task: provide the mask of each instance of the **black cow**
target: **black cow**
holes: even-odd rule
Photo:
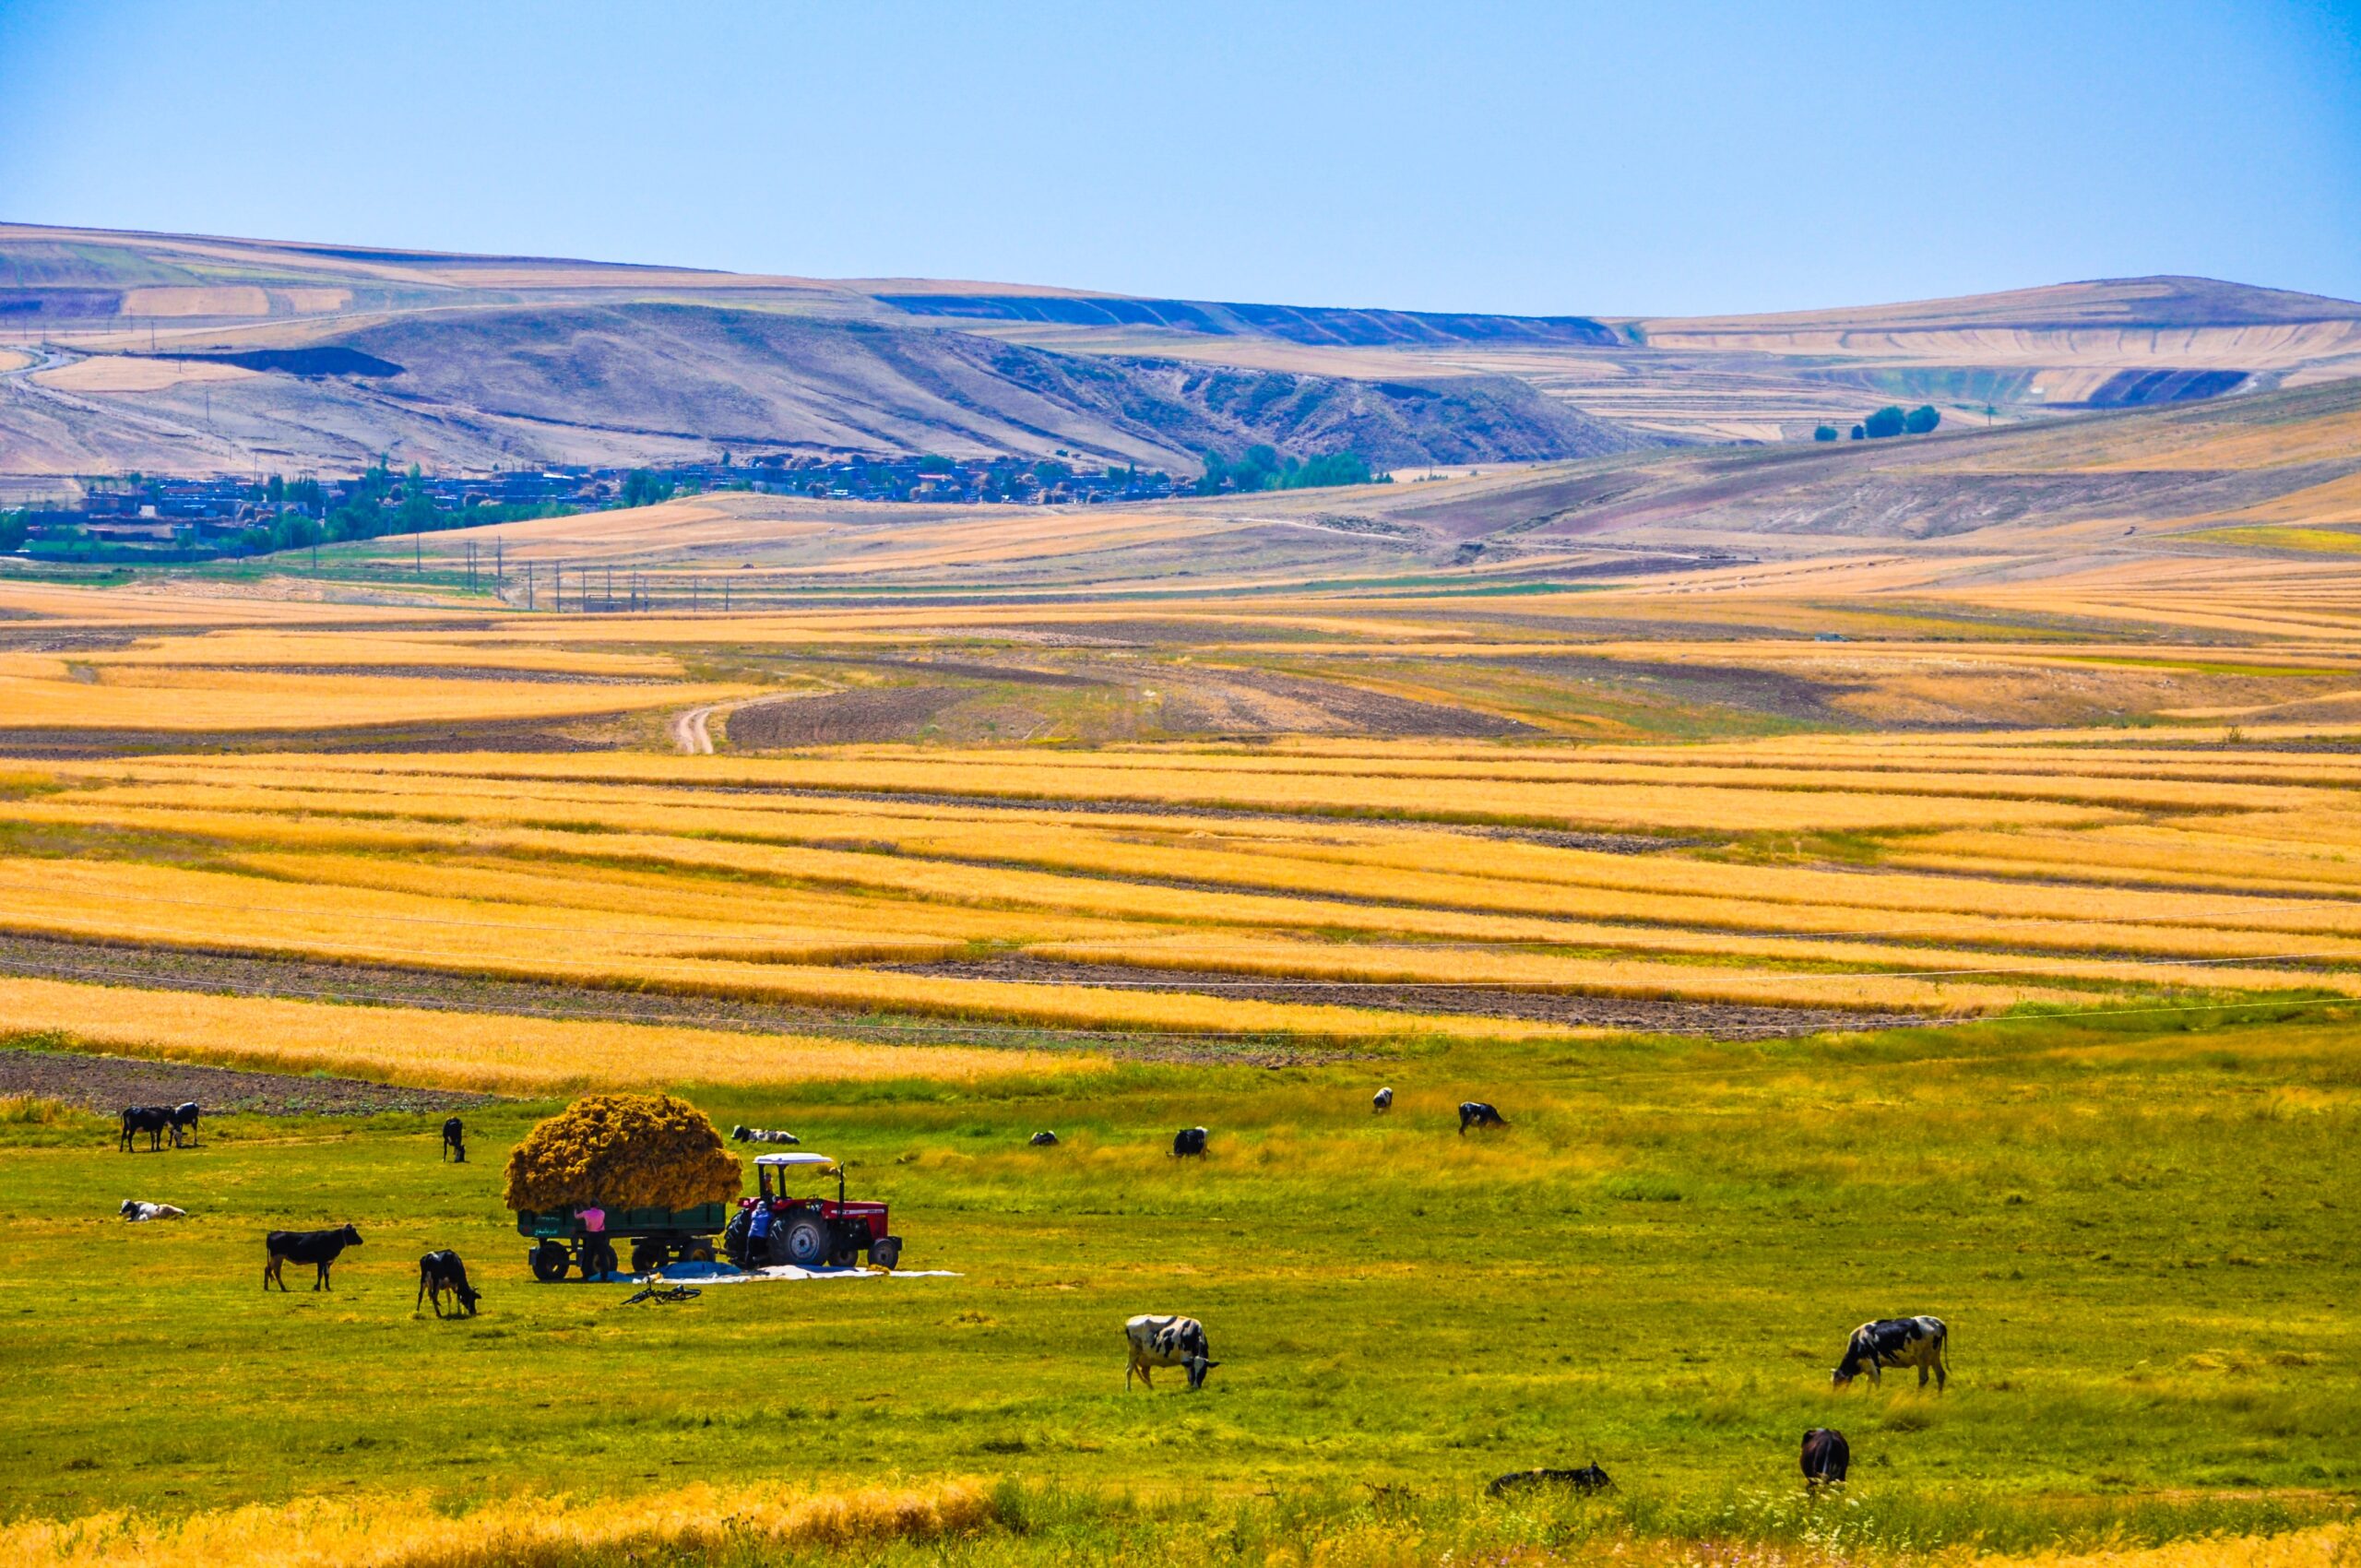
[[[183,1146],[182,1134],[185,1131],[188,1135],[188,1146],[196,1145],[200,1109],[198,1102],[191,1101],[183,1103],[169,1111],[172,1139],[175,1147]]]
[[[469,1282],[463,1262],[455,1252],[444,1250],[424,1254],[420,1261],[419,1301],[431,1301],[437,1319],[445,1316],[441,1304],[442,1295],[446,1289],[454,1294],[462,1315],[473,1316],[477,1313],[480,1294]]]
[[[1390,1111],[1394,1099],[1394,1089],[1390,1087],[1384,1087],[1376,1091],[1372,1098],[1372,1113],[1381,1114]]]
[[[281,1271],[286,1261],[315,1265],[318,1273],[314,1290],[331,1289],[330,1269],[343,1249],[362,1243],[356,1229],[349,1223],[336,1229],[307,1231],[270,1231],[266,1238],[267,1259],[264,1274],[265,1291],[276,1281],[282,1292],[287,1290]]]
[[[1468,1101],[1459,1105],[1460,1133],[1463,1136],[1471,1125],[1479,1128],[1505,1128],[1509,1125],[1494,1106],[1486,1102]]]
[[[1842,1433],[1830,1429],[1815,1428],[1805,1432],[1801,1446],[1801,1467],[1809,1490],[1824,1484],[1841,1485],[1845,1481],[1849,1464],[1849,1446]]]
[[[1180,1131],[1175,1134],[1171,1152],[1174,1157],[1203,1157],[1206,1152],[1207,1130],[1201,1126]]]
[[[163,1134],[172,1126],[172,1112],[169,1108],[155,1106],[131,1106],[123,1111],[120,1147],[125,1153],[133,1151],[135,1134],[145,1133],[150,1137],[150,1151],[161,1151]]]
[[[1532,1487],[1555,1485],[1567,1487],[1578,1492],[1587,1494],[1613,1489],[1614,1484],[1605,1471],[1595,1463],[1580,1468],[1536,1468],[1502,1475],[1492,1480],[1487,1488],[1488,1494],[1497,1497]]]
[[[1931,1370],[1940,1393],[1947,1381],[1947,1327],[1940,1318],[1923,1316],[1875,1321],[1863,1324],[1851,1333],[1844,1358],[1833,1372],[1833,1386],[1844,1388],[1866,1369],[1873,1384],[1881,1384],[1881,1370],[1890,1367],[1917,1368],[1919,1387],[1925,1388]]]
[[[459,1163],[466,1163],[463,1123],[460,1118],[455,1116],[446,1120],[442,1128],[442,1157]]]
[[[1052,1131],[1044,1130],[1032,1134],[1028,1141],[1029,1146],[1041,1147],[1057,1146],[1060,1142],[1058,1135]]]

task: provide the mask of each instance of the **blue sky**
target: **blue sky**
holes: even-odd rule
[[[951,276],[1216,299],[1540,313],[1690,314],[1883,302],[2105,276],[2177,271],[2361,298],[2361,2],[1644,5],[949,6],[290,5],[0,0],[0,216],[23,220],[684,264],[813,276]]]

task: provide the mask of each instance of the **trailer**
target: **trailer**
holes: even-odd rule
[[[678,1261],[711,1262],[715,1256],[715,1240],[730,1221],[730,1205],[717,1201],[687,1209],[650,1208],[615,1209],[589,1204],[554,1211],[517,1210],[517,1231],[535,1241],[527,1257],[535,1279],[547,1283],[562,1281],[570,1272],[589,1279],[620,1271],[617,1242],[628,1241],[631,1274],[647,1274]]]

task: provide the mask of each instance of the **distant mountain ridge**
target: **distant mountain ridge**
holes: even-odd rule
[[[2174,276],[2092,281],[1957,299],[1734,317],[1528,316],[1135,297],[1026,284],[745,275],[675,267],[0,224],[0,340],[26,344],[25,364],[0,348],[0,473],[349,469],[380,453],[445,468],[699,460],[723,446],[841,453],[996,452],[1191,469],[1202,451],[1263,442],[1302,456],[1349,445],[1380,466],[1489,463],[1609,455],[1656,444],[1807,441],[1821,424],[1846,427],[1883,402],[1934,402],[1952,418],[2009,419],[2224,397],[2361,374],[2361,303]]]

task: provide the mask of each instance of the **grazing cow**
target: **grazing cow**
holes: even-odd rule
[[[1061,1143],[1058,1135],[1052,1131],[1044,1130],[1032,1134],[1028,1141],[1029,1146],[1038,1147],[1054,1146]]]
[[[1537,1486],[1563,1486],[1585,1494],[1611,1490],[1614,1484],[1605,1471],[1595,1463],[1580,1468],[1536,1468],[1502,1475],[1492,1480],[1487,1488],[1488,1494],[1496,1497]]]
[[[1845,1480],[1849,1465],[1849,1446],[1842,1433],[1830,1429],[1813,1428],[1804,1434],[1801,1448],[1801,1467],[1809,1489],[1815,1489],[1823,1484],[1842,1485]]]
[[[1180,1131],[1175,1134],[1171,1152],[1174,1157],[1201,1157],[1205,1155],[1207,1130],[1201,1126]]]
[[[120,1147],[125,1153],[133,1151],[135,1134],[143,1133],[150,1136],[150,1151],[161,1151],[163,1134],[172,1125],[172,1111],[168,1108],[152,1106],[131,1106],[123,1111]]]
[[[184,1218],[186,1211],[175,1206],[125,1199],[119,1212],[127,1222],[141,1222]]]
[[[318,1271],[314,1290],[331,1289],[330,1269],[343,1249],[362,1243],[356,1229],[349,1223],[335,1229],[306,1231],[270,1231],[266,1238],[267,1258],[263,1280],[266,1292],[274,1281],[284,1293],[287,1289],[281,1270],[287,1261],[314,1264]]]
[[[1494,1106],[1486,1102],[1468,1101],[1459,1105],[1460,1134],[1464,1135],[1471,1125],[1479,1128],[1505,1128],[1509,1125]]]
[[[1129,1319],[1124,1326],[1129,1352],[1126,1378],[1127,1392],[1134,1373],[1152,1390],[1152,1367],[1185,1367],[1190,1389],[1202,1389],[1207,1372],[1221,1363],[1209,1360],[1209,1348],[1203,1324],[1195,1318],[1169,1315],[1142,1314]]]
[[[731,1134],[733,1141],[784,1145],[800,1145],[800,1137],[788,1131],[753,1128],[739,1125],[734,1127]]]
[[[183,1103],[169,1111],[171,1136],[175,1148],[183,1146],[182,1135],[184,1131],[188,1135],[188,1146],[196,1144],[200,1108],[198,1102],[191,1101]]]
[[[460,1163],[466,1163],[467,1156],[464,1142],[464,1127],[461,1119],[455,1116],[446,1120],[443,1126],[441,1153],[444,1158]]]
[[[1940,1318],[1922,1316],[1868,1323],[1853,1331],[1842,1361],[1833,1372],[1833,1385],[1842,1389],[1866,1369],[1873,1384],[1881,1384],[1881,1370],[1890,1367],[1916,1367],[1920,1388],[1925,1388],[1931,1370],[1940,1393],[1947,1380],[1947,1327]]]
[[[1379,1089],[1372,1098],[1372,1113],[1382,1114],[1390,1111],[1394,1099],[1394,1090],[1390,1086]]]
[[[444,1250],[424,1254],[420,1261],[419,1301],[431,1301],[437,1319],[445,1316],[441,1304],[445,1289],[452,1291],[462,1315],[472,1316],[477,1313],[480,1294],[469,1282],[463,1262],[455,1252]]]

